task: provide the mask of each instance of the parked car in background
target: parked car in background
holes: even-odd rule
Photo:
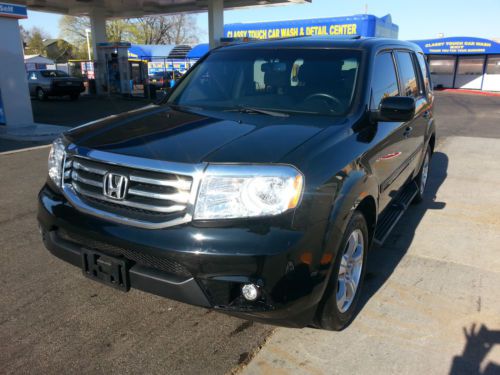
[[[177,300],[250,319],[298,327],[313,324],[326,330],[342,330],[355,317],[371,244],[382,244],[410,204],[423,200],[436,137],[429,72],[421,48],[409,42],[372,38],[339,39],[306,37],[232,45],[214,49],[198,62],[160,103],[71,130],[52,143],[47,181],[39,195],[38,218],[45,246],[58,257],[83,269],[85,276],[127,292],[132,287]]]
[[[173,87],[175,82],[183,76],[179,71],[176,70],[172,71],[159,72],[154,74],[150,77],[151,84],[155,85],[157,89],[165,89]]]
[[[85,90],[82,78],[72,77],[65,72],[60,70],[47,70],[32,70],[28,71],[28,83],[30,94],[40,100],[45,100],[50,96],[69,96],[71,100],[77,100],[82,92]]]

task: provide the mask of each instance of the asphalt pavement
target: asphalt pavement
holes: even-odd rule
[[[316,364],[335,356],[341,359],[335,365],[345,367],[344,373],[353,373],[367,368],[360,365],[366,357],[371,368],[388,363],[402,346],[408,345],[411,340],[383,341],[393,333],[419,331],[430,334],[465,309],[478,308],[490,316],[498,305],[493,295],[499,289],[497,259],[488,254],[474,263],[476,275],[486,274],[487,279],[470,278],[462,257],[460,267],[448,272],[426,258],[431,256],[433,241],[444,241],[443,237],[431,235],[441,226],[462,224],[457,228],[468,234],[467,243],[474,242],[474,234],[481,235],[476,222],[468,217],[467,207],[452,205],[454,217],[448,220],[445,215],[435,221],[429,220],[431,207],[424,206],[410,211],[393,238],[395,245],[385,250],[392,262],[375,262],[382,270],[369,273],[369,287],[364,295],[364,307],[353,325],[340,334],[307,329],[299,330],[278,329],[254,359],[250,360],[272,333],[275,327],[249,322],[133,290],[129,293],[122,293],[84,278],[78,269],[52,256],[43,248],[36,224],[36,195],[45,180],[48,148],[0,155],[0,275],[0,360],[2,373],[42,373],[46,374],[79,373],[218,374],[236,371],[250,361],[245,370],[260,373],[275,373],[275,369],[286,371],[290,358],[300,358],[308,344],[321,343],[323,349],[313,355],[309,352],[289,371],[295,371],[303,361],[307,373],[334,373],[330,371],[317,372]],[[459,153],[460,148],[470,156],[469,163],[455,170],[447,188],[446,202],[452,203],[454,194],[465,194],[460,188],[461,176],[468,181],[474,180],[474,171],[483,167],[496,168],[494,162],[484,163],[484,155],[472,152],[478,149],[495,150],[495,138],[500,138],[500,98],[447,93],[439,93],[436,100],[436,114],[439,136],[437,160],[443,168],[446,163],[447,152]],[[436,302],[445,297],[445,308],[434,321],[425,320],[425,306],[409,302],[396,311],[383,308],[373,310],[373,306],[390,306],[414,291],[418,300],[433,294]],[[454,288],[442,290],[432,288],[433,278],[420,280],[418,272],[429,275],[429,266],[453,283],[462,270],[465,276],[457,283],[482,283],[471,293],[458,293]],[[424,341],[420,342],[420,358],[426,354],[433,360],[447,340],[443,339],[425,349]],[[459,202],[464,204],[475,198],[470,190],[486,197],[488,190],[469,183],[469,194]],[[366,346],[354,344],[363,341],[378,345],[376,355],[362,352],[346,355],[347,350],[366,350]],[[431,171],[431,181],[441,184],[450,177],[437,168]],[[497,339],[494,329],[500,329],[500,322],[495,326],[493,317],[488,319],[489,340]],[[355,324],[359,318],[360,325],[380,324],[367,334],[360,332]],[[439,255],[449,262],[456,264],[458,255],[450,251]],[[400,360],[411,365],[412,350],[402,350]],[[461,137],[463,144],[452,140],[455,135],[477,138],[478,144]],[[406,253],[412,244],[419,250],[417,259]],[[487,200],[480,208],[494,217],[493,203],[489,209]],[[291,350],[282,339],[286,331],[286,339],[298,345]],[[339,338],[347,334],[349,346],[341,347]],[[269,350],[281,351],[280,357],[261,357],[269,354]],[[453,327],[471,329],[468,320]],[[408,370],[412,367],[382,367],[391,370]],[[430,231],[427,236],[414,236],[418,227],[420,232]],[[291,341],[292,336],[303,337],[303,341]],[[498,195],[491,194],[494,203],[498,205]],[[420,284],[426,285],[427,290],[415,288]],[[492,247],[498,246],[498,242],[487,242]],[[391,288],[383,287],[393,280]],[[488,215],[480,220],[491,220]],[[455,310],[454,301],[460,302]],[[260,362],[265,365],[255,367]]]

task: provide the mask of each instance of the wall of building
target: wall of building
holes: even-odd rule
[[[399,29],[397,25],[393,24],[390,14],[380,18],[373,15],[365,14],[346,17],[338,17],[281,21],[250,23],[242,23],[228,24],[224,26],[224,37],[231,38],[268,39],[277,38],[294,37],[305,36],[353,36],[357,35],[369,37],[384,37],[397,38]]]
[[[413,41],[419,45],[427,56],[433,81],[434,87],[464,89],[482,90],[489,91],[500,91],[500,44],[495,41],[481,38],[465,37],[452,37],[446,38]]]

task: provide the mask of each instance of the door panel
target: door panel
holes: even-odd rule
[[[404,135],[406,131],[407,123],[391,122],[379,122],[377,126],[375,138],[373,142],[376,145],[368,155],[368,162],[379,184],[379,208],[381,212],[397,194],[399,190],[404,183],[407,175],[407,168],[406,163],[409,158],[410,150],[408,146],[408,142]]]
[[[368,162],[374,175],[378,182],[380,188],[379,203],[380,210],[384,209],[404,182],[401,177],[405,172],[405,164],[409,157],[411,150],[408,140],[404,135],[407,127],[405,123],[397,122],[385,122],[379,121],[376,126],[374,139],[373,141],[374,147],[366,156]],[[396,73],[393,52],[384,52],[376,56],[372,76],[372,97],[370,105],[370,111],[376,111],[379,109],[381,100],[386,97],[395,96],[400,95],[400,84]]]

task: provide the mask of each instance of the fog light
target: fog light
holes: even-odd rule
[[[259,294],[259,287],[253,284],[244,284],[242,288],[242,293],[245,299],[249,301],[254,301],[258,298]]]

